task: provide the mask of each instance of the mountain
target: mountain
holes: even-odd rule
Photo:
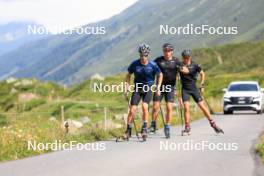
[[[11,22],[9,23],[0,25],[0,55],[4,55],[3,54],[11,51],[21,46],[26,43],[34,41],[43,37],[47,35],[35,35],[28,34],[28,26],[32,26],[41,27],[41,25],[36,24],[32,22]]]
[[[254,41],[262,39],[264,35],[264,4],[262,0],[224,0],[220,1],[214,0],[141,0],[125,10],[121,13],[106,20],[84,26],[83,28],[91,26],[102,26],[106,28],[106,34],[102,35],[79,35],[75,33],[71,35],[58,35],[49,37],[42,40],[30,43],[0,57],[0,76],[4,78],[11,75],[18,77],[36,77],[42,80],[50,80],[65,84],[70,84],[82,81],[97,73],[104,75],[112,74],[124,71],[130,62],[139,56],[136,51],[139,44],[145,42],[151,45],[153,58],[161,54],[161,45],[165,42],[170,42],[175,45],[176,51],[180,52],[183,48],[196,48],[248,41]],[[238,34],[234,35],[212,35],[208,34],[202,35],[194,35],[160,34],[160,25],[172,27],[185,26],[192,23],[195,26],[208,25],[212,26],[237,27]]]

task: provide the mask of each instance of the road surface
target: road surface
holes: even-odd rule
[[[157,135],[151,135],[145,143],[138,142],[135,137],[129,142],[116,143],[113,141],[105,141],[106,150],[102,151],[80,151],[76,150],[55,152],[21,160],[8,162],[0,164],[0,175],[3,176],[125,176],[144,176],[148,175],[153,176],[169,175],[190,176],[202,176],[206,175],[217,176],[241,176],[264,175],[263,167],[256,161],[256,156],[254,153],[254,146],[259,135],[264,129],[264,116],[251,114],[239,114],[225,116],[216,114],[215,118],[219,126],[223,127],[225,135],[216,135],[210,127],[205,119],[200,120],[192,123],[192,132],[191,136],[180,137],[181,127],[172,128],[172,139],[166,140],[163,135],[163,131],[159,131]],[[191,149],[191,146],[202,144],[207,144],[202,151],[201,148]],[[226,147],[222,148],[214,150],[214,146],[219,144]],[[171,147],[164,148],[165,143]]]

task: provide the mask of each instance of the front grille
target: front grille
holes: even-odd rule
[[[230,100],[231,100],[231,104],[252,104],[253,102],[253,98],[251,97],[231,97]]]

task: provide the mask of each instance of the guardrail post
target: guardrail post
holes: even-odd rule
[[[107,109],[108,108],[104,107],[104,131],[108,130],[107,129]]]

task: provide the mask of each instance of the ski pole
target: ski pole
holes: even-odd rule
[[[178,100],[178,107],[179,105],[178,109],[180,113],[181,120],[182,130],[183,128],[183,114],[182,110],[183,110],[182,106],[182,102],[180,102],[179,97],[181,96],[182,92],[182,87],[180,85],[180,78],[179,76],[177,80],[178,82],[177,81],[178,89],[178,98],[177,96]]]
[[[160,110],[163,124],[164,128],[165,127],[165,123],[163,110],[162,109],[160,104]]]
[[[203,92],[201,91],[203,87],[200,87],[199,89],[200,93],[202,96],[205,102],[208,107],[211,114],[215,114],[215,113],[211,107],[207,100],[203,94]]]
[[[140,139],[138,133],[137,127],[133,116],[132,119],[133,124],[136,134],[138,140],[140,141]],[[125,98],[128,104],[129,109],[130,108],[130,104],[131,98],[130,100],[126,94],[125,97]]]

